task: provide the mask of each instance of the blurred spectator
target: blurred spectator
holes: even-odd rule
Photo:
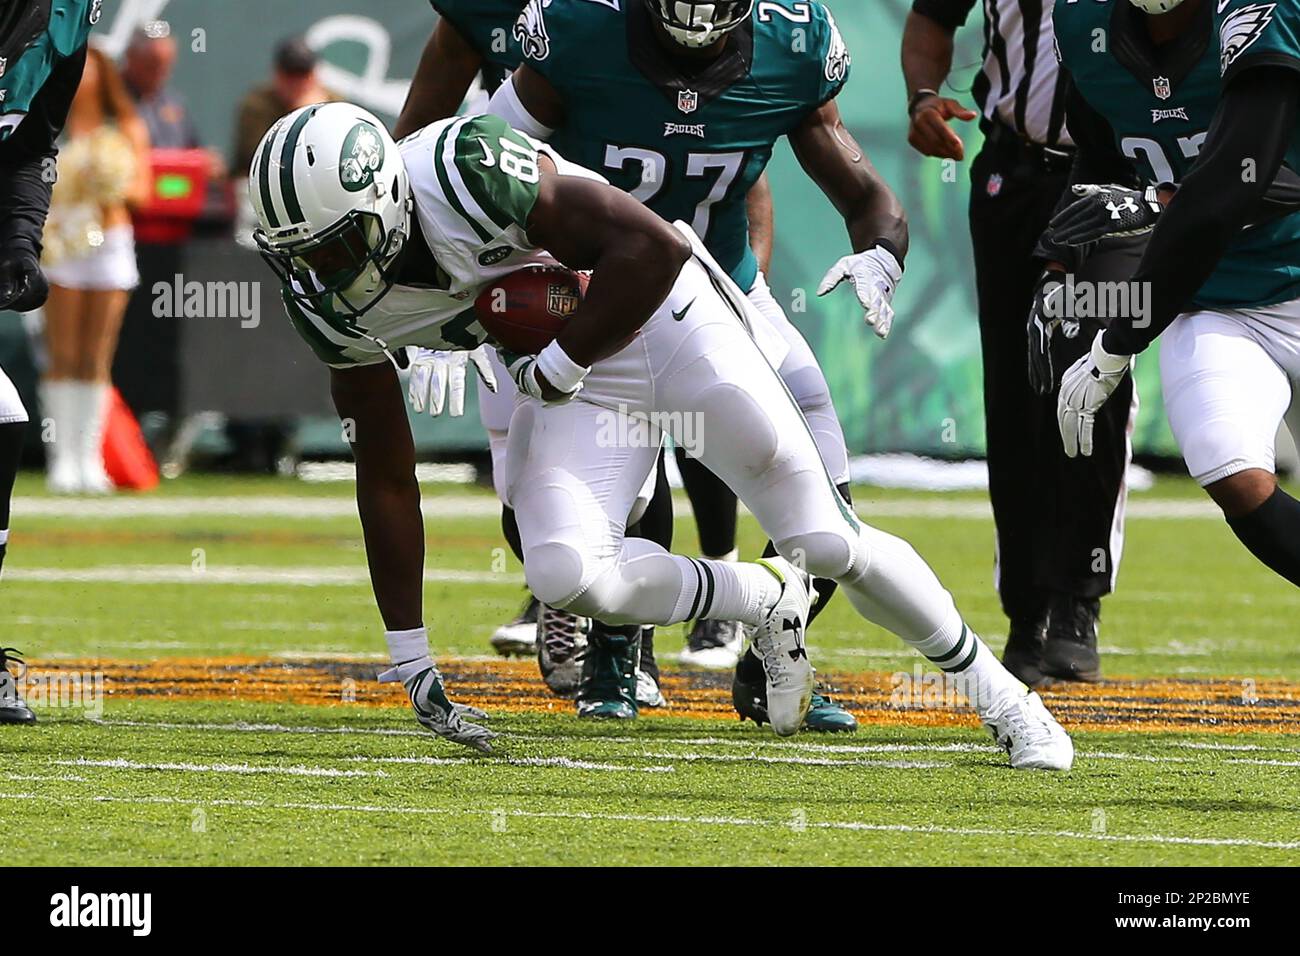
[[[48,482],[56,493],[107,493],[113,488],[104,470],[101,449],[112,362],[124,309],[138,280],[132,227],[128,207],[146,201],[151,185],[147,167],[148,134],[111,59],[91,45],[80,86],[70,108],[65,129],[68,141],[60,149],[59,172],[44,233],[43,267],[51,285],[44,316],[49,365],[42,383],[42,406],[54,425],[47,463]]]
[[[282,116],[302,106],[320,102],[335,101],[339,98],[323,86],[317,76],[317,55],[301,37],[292,37],[279,42],[274,53],[272,77],[268,83],[249,92],[239,105],[233,166],[236,175],[246,176],[258,143],[269,128]]]

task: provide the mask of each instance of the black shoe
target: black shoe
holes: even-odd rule
[[[716,670],[729,670],[737,665],[744,642],[744,631],[741,623],[717,620],[697,620],[688,636],[687,645],[678,658],[681,664]]]
[[[30,724],[35,722],[36,718],[19,693],[15,679],[7,666],[10,660],[22,665],[22,660],[14,648],[0,647],[0,724]]]
[[[1098,634],[1100,607],[1100,600],[1078,598],[1071,596],[1057,596],[1050,603],[1042,669],[1048,677],[1069,681],[1094,682],[1101,680],[1101,668],[1098,647]]]
[[[593,621],[582,663],[582,672],[577,704],[577,714],[580,718],[601,719],[634,719],[638,716],[637,689],[637,668],[640,658],[642,628],[638,625],[614,628]]]
[[[1002,661],[1005,667],[1018,679],[1031,688],[1041,687],[1051,682],[1043,669],[1043,656],[1046,638],[1046,623],[1042,617],[1011,620],[1010,630]]]

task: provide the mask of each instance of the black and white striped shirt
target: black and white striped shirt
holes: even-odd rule
[[[1049,146],[1073,146],[1065,125],[1065,90],[1054,49],[1051,23],[1053,0],[982,0],[984,11],[984,62],[972,91],[984,119],[1002,123],[1033,142]],[[977,0],[914,0],[912,10],[954,31],[963,24]]]

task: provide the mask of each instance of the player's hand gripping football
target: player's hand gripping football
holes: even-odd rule
[[[882,340],[889,335],[895,315],[891,301],[904,270],[893,254],[880,245],[866,251],[842,258],[830,269],[819,285],[817,294],[823,297],[845,280],[850,282],[864,310],[864,320]]]
[[[1080,246],[1107,238],[1144,235],[1153,229],[1163,207],[1160,201],[1158,188],[1153,186],[1137,190],[1114,184],[1105,185],[1085,184],[1072,186],[1072,192],[1079,198],[1057,214],[1050,222],[1048,231],[1053,241],[1072,246]]]
[[[417,349],[411,362],[408,392],[411,407],[417,413],[426,411],[432,417],[440,416],[446,407],[451,417],[461,417],[464,413],[467,365],[472,362],[483,384],[492,392],[496,392],[498,385],[486,351],[489,346],[483,345],[471,352]]]
[[[1054,371],[1050,347],[1054,332],[1062,321],[1065,286],[1064,273],[1053,270],[1045,270],[1037,285],[1027,325],[1028,345],[1028,373],[1031,387],[1037,395],[1048,395],[1054,387]]]
[[[1093,450],[1093,434],[1096,413],[1116,389],[1130,369],[1133,359],[1133,355],[1113,355],[1105,350],[1102,343],[1104,331],[1100,331],[1094,340],[1090,352],[1079,359],[1064,374],[1058,398],[1058,423],[1067,457],[1090,456]]]

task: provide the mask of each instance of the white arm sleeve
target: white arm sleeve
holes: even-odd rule
[[[488,112],[503,119],[516,130],[540,140],[547,140],[555,130],[545,126],[530,113],[520,99],[514,87],[512,76],[495,91],[488,103]]]

